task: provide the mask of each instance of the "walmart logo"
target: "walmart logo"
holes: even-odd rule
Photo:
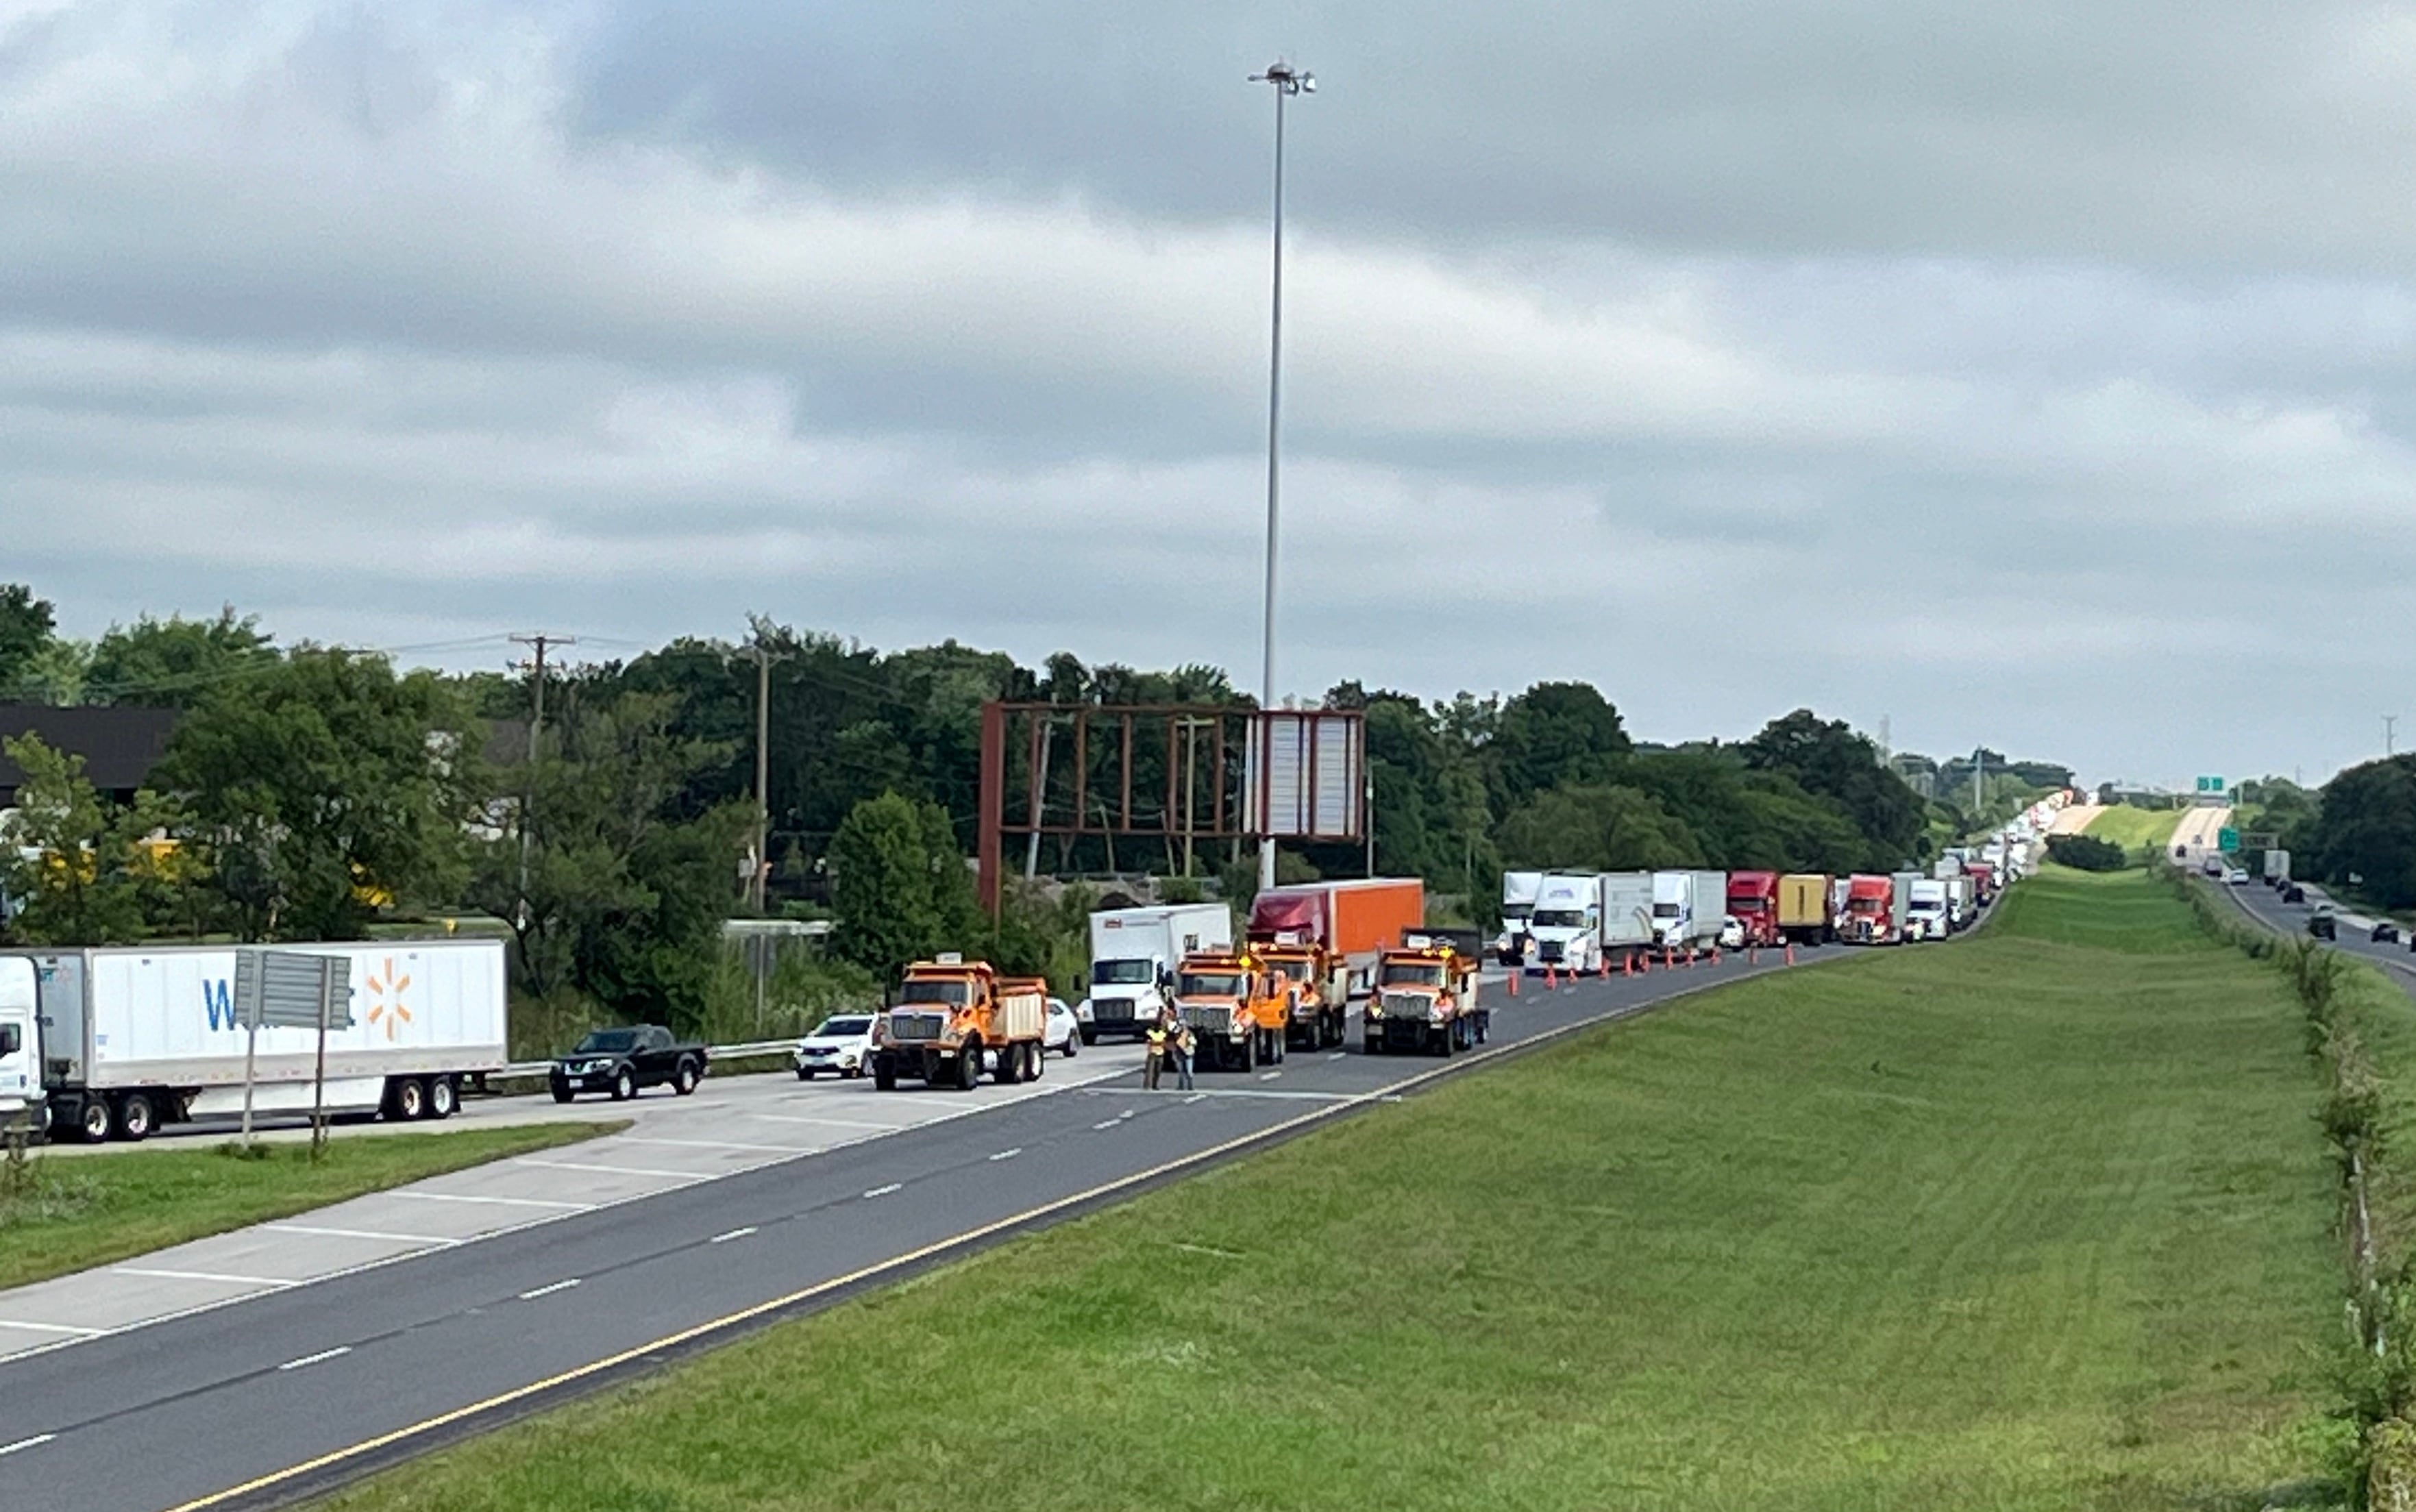
[[[208,1026],[213,1031],[222,1028],[232,1031],[238,1028],[237,1018],[233,1007],[230,980],[222,978],[215,980],[204,978],[201,985]]]

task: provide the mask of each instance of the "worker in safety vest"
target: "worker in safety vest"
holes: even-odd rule
[[[1146,1052],[1144,1084],[1146,1090],[1157,1090],[1165,1060],[1169,1051],[1172,1031],[1170,1012],[1163,1012],[1146,1032]]]

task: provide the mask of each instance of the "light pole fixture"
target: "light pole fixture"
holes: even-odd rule
[[[1267,508],[1262,628],[1262,713],[1276,708],[1275,630],[1277,575],[1277,536],[1279,503],[1279,431],[1280,417],[1285,104],[1291,97],[1316,92],[1315,75],[1279,59],[1249,81],[1272,85],[1276,104],[1269,404],[1268,413]],[[1276,840],[1269,833],[1261,836],[1259,861],[1259,885],[1262,889],[1275,885]],[[1271,734],[1261,734],[1259,760],[1272,760]],[[1261,816],[1271,824],[1272,815]]]

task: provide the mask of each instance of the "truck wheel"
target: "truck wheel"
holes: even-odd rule
[[[155,1111],[149,1095],[140,1091],[126,1093],[118,1101],[115,1122],[118,1137],[128,1142],[140,1142],[147,1139],[156,1127]]]
[[[434,1120],[448,1120],[458,1109],[458,1091],[451,1076],[441,1074],[429,1079],[427,1116]]]
[[[1078,1036],[1081,1044],[1085,1046],[1095,1046],[1097,1042],[1097,1031],[1094,1027],[1085,1026],[1080,1029]],[[1068,1054],[1072,1053],[1069,1047]]]
[[[972,1091],[977,1084],[981,1075],[981,1051],[978,1043],[965,1047],[959,1053],[956,1063],[958,1090]]]
[[[629,1100],[634,1098],[638,1092],[633,1072],[625,1066],[616,1072],[612,1088],[612,1096],[614,1100]]]
[[[415,1121],[425,1116],[427,1101],[424,1083],[414,1078],[396,1078],[389,1081],[385,1108],[386,1116],[393,1121]]]
[[[700,1079],[695,1062],[689,1060],[682,1060],[674,1073],[673,1089],[676,1095],[684,1096],[692,1095],[697,1088]]]
[[[567,1087],[558,1086],[551,1089],[552,1100],[559,1105],[567,1105],[574,1100],[575,1094]]]
[[[1008,1085],[1025,1080],[1022,1053],[1023,1048],[1021,1044],[1010,1042],[998,1050],[994,1056],[993,1079],[996,1084]]]
[[[1045,1047],[1042,1043],[1035,1041],[1025,1046],[1026,1068],[1025,1081],[1036,1082],[1043,1078],[1045,1064]]]
[[[897,1087],[897,1074],[893,1065],[885,1058],[875,1061],[873,1075],[876,1090],[885,1092],[894,1091]]]

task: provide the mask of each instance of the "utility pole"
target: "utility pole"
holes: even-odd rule
[[[1316,92],[1315,77],[1279,59],[1249,82],[1272,84],[1276,107],[1267,488],[1267,528],[1262,636],[1262,714],[1275,710],[1276,699],[1275,637],[1277,550],[1282,295],[1284,130],[1286,102],[1291,97]],[[1262,889],[1275,885],[1276,844],[1272,833],[1261,836],[1259,861],[1259,885]],[[1261,729],[1267,732],[1259,756],[1261,762],[1272,761],[1271,729],[1261,723]],[[1261,814],[1261,821],[1272,830],[1272,814]]]
[[[533,803],[536,766],[541,752],[541,736],[543,728],[546,657],[549,646],[577,645],[577,637],[536,633],[508,635],[509,643],[532,646],[532,716],[528,746],[523,767],[523,796],[516,823],[519,830],[519,906],[521,924],[526,920],[530,853],[529,815]]]
[[[2394,750],[2394,729],[2397,716],[2382,716],[2382,720],[2384,727],[2387,760],[2393,755]]]
[[[1985,764],[1984,748],[1975,748],[1973,765],[1973,815],[1975,820],[1979,818],[1985,803],[1983,779]]]
[[[785,655],[774,655],[763,642],[760,631],[751,647],[757,673],[756,742],[754,781],[755,815],[751,868],[747,891],[749,903],[760,916],[766,911],[768,874],[768,747],[769,668],[774,660],[785,659]]]

